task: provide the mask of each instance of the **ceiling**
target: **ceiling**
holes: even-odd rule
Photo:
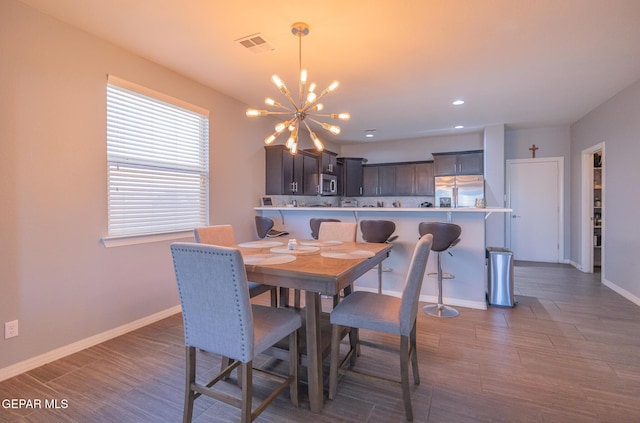
[[[322,0],[287,1],[216,0],[21,0],[28,5],[257,108],[264,108],[264,98],[268,96],[284,103],[285,99],[270,80],[276,72],[297,97],[298,39],[290,33],[291,24],[300,20],[310,25],[310,34],[302,39],[302,66],[309,71],[309,79],[322,89],[337,79],[341,86],[324,101],[326,113],[351,112],[351,121],[340,124],[343,132],[336,137],[326,134],[323,138],[344,143],[419,138],[436,135],[481,131],[486,125],[505,124],[509,129],[570,124],[640,78],[640,0]],[[235,40],[258,32],[275,50],[257,54],[250,52]],[[365,141],[364,130],[376,128],[375,137]],[[461,106],[452,106],[451,101],[461,98],[467,102]],[[465,125],[465,129],[452,129],[457,125]]]

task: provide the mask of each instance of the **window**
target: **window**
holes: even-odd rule
[[[108,237],[144,235],[191,230],[195,227],[208,225],[208,111],[114,77],[109,75],[107,86],[107,150],[108,172]]]

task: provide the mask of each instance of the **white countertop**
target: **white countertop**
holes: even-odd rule
[[[495,212],[508,213],[513,210],[509,208],[488,207],[484,208],[448,208],[436,207],[422,208],[382,207],[290,207],[266,206],[264,207],[256,207],[255,210],[268,211],[268,210],[285,211],[323,211],[330,212],[335,211],[346,212],[350,211],[367,212],[423,212],[468,213],[491,213]]]

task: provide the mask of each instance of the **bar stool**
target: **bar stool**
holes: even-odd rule
[[[422,309],[428,314],[435,317],[454,317],[459,314],[456,309],[443,305],[442,294],[442,280],[445,279],[442,268],[442,253],[460,242],[461,227],[455,224],[440,222],[421,222],[419,225],[419,233],[421,237],[426,234],[433,234],[433,243],[430,250],[437,252],[437,269],[438,291],[438,303],[426,306]],[[454,275],[447,275],[446,279],[453,279]]]
[[[360,228],[362,233],[363,241],[371,243],[389,243],[399,237],[397,236],[391,236],[397,227],[393,221],[383,220],[362,220],[360,223]],[[382,294],[382,262],[378,264],[378,293]]]
[[[288,231],[282,231],[273,229],[274,225],[274,221],[270,218],[262,216],[255,216],[256,232],[257,230],[258,237],[262,239],[266,237],[276,237],[289,235]]]

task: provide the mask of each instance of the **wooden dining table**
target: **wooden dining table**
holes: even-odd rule
[[[352,284],[361,276],[387,258],[391,248],[391,244],[346,242],[334,245],[324,245],[320,242],[317,250],[301,247],[300,251],[286,252],[288,239],[278,238],[278,241],[263,241],[264,248],[260,248],[260,241],[239,244],[238,247],[243,254],[248,280],[277,287],[303,290],[305,300],[304,315],[306,334],[306,358],[309,402],[312,413],[322,411],[324,397],[322,364],[324,356],[330,350],[324,346],[330,344],[330,336],[323,340],[321,328],[321,295],[333,296]],[[282,242],[282,246],[274,249],[280,253],[295,257],[295,260],[284,263],[268,264],[261,264],[259,259],[255,265],[250,256],[260,254],[267,258],[275,256],[272,250],[275,242]]]

